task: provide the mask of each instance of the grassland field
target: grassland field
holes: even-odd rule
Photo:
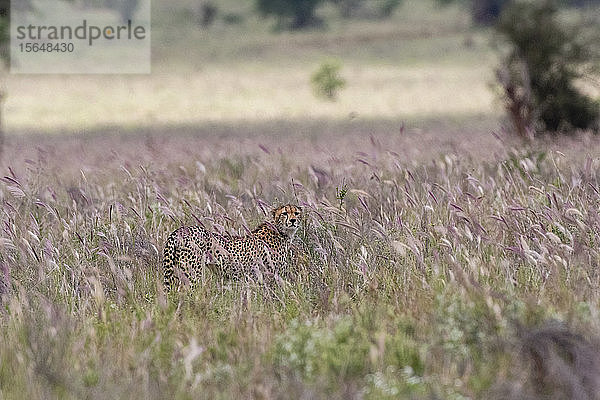
[[[153,74],[140,76],[82,75],[11,75],[6,84],[5,124],[8,133],[39,132],[76,132],[86,129],[115,125],[122,127],[148,127],[215,122],[309,119],[346,120],[350,114],[367,119],[411,118],[416,119],[429,118],[443,114],[466,118],[483,114],[497,117],[493,93],[489,87],[493,80],[494,53],[490,48],[491,37],[484,32],[470,31],[467,17],[454,8],[439,9],[427,2],[408,2],[391,20],[343,22],[333,18],[329,30],[291,33],[272,33],[270,21],[261,19],[243,8],[224,2],[224,14],[228,7],[247,16],[239,25],[218,24],[208,29],[198,29],[193,2],[155,2],[152,29]],[[331,58],[338,59],[343,64],[342,74],[348,83],[336,102],[322,101],[312,94],[310,75],[323,61]]]
[[[489,87],[495,59],[490,32],[469,28],[466,13],[458,8],[435,9],[431,3],[406,1],[391,20],[346,22],[334,18],[327,31],[273,34],[265,22],[225,1],[222,8],[247,15],[241,25],[219,24],[204,32],[188,22],[195,3],[155,3],[153,75],[136,77],[82,76],[9,76],[5,113],[7,130],[0,168],[0,399],[496,399],[597,399],[600,392],[599,292],[600,176],[600,138],[585,132],[521,143],[501,124],[501,111]],[[268,284],[255,279],[226,282],[208,273],[195,290],[165,294],[161,281],[161,250],[168,234],[183,224],[201,223],[223,232],[240,235],[268,217],[270,207],[286,202],[299,203],[306,217],[295,241],[305,254],[292,279]],[[329,55],[341,59],[348,86],[334,104],[313,98],[308,84],[311,70]]]

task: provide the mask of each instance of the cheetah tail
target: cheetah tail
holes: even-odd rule
[[[167,290],[171,289],[175,283],[175,276],[174,274],[175,262],[178,258],[177,257],[177,253],[176,238],[172,233],[168,238],[164,248],[163,259],[163,263],[164,285]]]

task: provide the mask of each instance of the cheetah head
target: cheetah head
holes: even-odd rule
[[[273,210],[273,218],[276,226],[279,232],[289,237],[293,237],[299,227],[302,216],[302,209],[298,206],[288,204],[277,208]]]

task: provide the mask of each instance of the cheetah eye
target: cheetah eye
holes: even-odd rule
[[[295,210],[294,215],[298,215],[301,213],[297,211],[296,212]]]

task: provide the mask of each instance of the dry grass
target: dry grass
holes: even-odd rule
[[[301,119],[306,118],[342,120],[348,118],[351,113],[364,118],[427,118],[442,114],[465,116],[476,114],[494,114],[493,95],[487,85],[490,79],[488,66],[473,67],[428,65],[415,67],[373,66],[346,64],[342,72],[348,83],[347,88],[342,91],[338,102],[333,103],[320,100],[313,95],[310,84],[310,74],[317,65],[309,66],[268,67],[256,65],[220,67],[207,66],[200,71],[187,74],[164,73],[132,78],[69,76],[20,77],[12,76],[8,83],[9,96],[6,102],[6,126],[11,133],[32,130],[78,130],[110,125],[150,127],[157,124],[199,124],[214,121],[244,121],[257,122],[278,119]]]
[[[584,372],[598,366],[593,334],[598,329],[598,235],[600,231],[598,158],[585,156],[600,149],[598,139],[584,135],[556,144],[537,142],[528,148],[512,150],[513,143],[490,134],[458,131],[441,142],[439,131],[420,131],[408,125],[403,132],[383,126],[373,136],[357,126],[343,135],[339,126],[329,131],[312,126],[215,127],[199,130],[119,136],[9,137],[0,196],[2,299],[0,353],[0,386],[3,398],[406,398],[488,398],[492,395],[520,396],[504,390],[505,382],[519,382],[522,397],[541,398],[546,386],[536,384],[539,375],[558,382],[557,393],[592,393],[598,383]],[[196,291],[165,297],[160,284],[160,251],[167,235],[180,224],[200,221],[237,233],[263,219],[268,205],[286,201],[299,202],[307,211],[307,220],[298,237],[309,263],[292,281],[273,286],[221,281],[210,276]],[[542,327],[548,318],[566,321],[559,331]],[[346,187],[347,195],[339,200],[340,189]],[[313,139],[302,134],[303,129],[313,132]],[[529,364],[538,357],[546,364]]]

